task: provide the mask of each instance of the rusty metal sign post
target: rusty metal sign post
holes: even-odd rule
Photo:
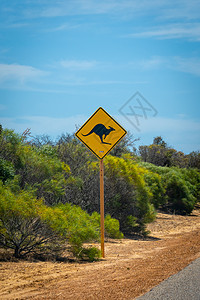
[[[105,257],[104,240],[104,168],[103,159],[116,145],[125,135],[127,132],[122,126],[107,113],[104,109],[100,107],[95,112],[82,126],[74,135],[92,152],[100,159],[100,204],[101,226],[101,254],[103,258]]]

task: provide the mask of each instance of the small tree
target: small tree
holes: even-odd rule
[[[17,258],[25,256],[30,253],[37,253],[37,254],[54,252],[54,253],[61,250],[62,240],[51,228],[51,227],[41,220],[38,212],[42,209],[43,204],[40,200],[36,200],[30,193],[22,191],[18,195],[14,194],[7,188],[0,185],[0,194],[1,198],[0,207],[0,246],[7,249],[14,249],[14,256]]]
[[[26,257],[29,253],[40,254],[50,254],[54,255],[62,250],[61,243],[61,239],[54,233],[50,227],[43,223],[41,221],[39,217],[22,217],[22,215],[18,215],[13,212],[12,214],[10,213],[4,214],[4,217],[0,217],[1,226],[0,239],[0,246],[7,249],[14,249],[14,256],[17,258]]]
[[[188,163],[188,166],[191,168],[196,168],[200,169],[200,151],[195,151],[191,152],[188,156],[187,154]]]

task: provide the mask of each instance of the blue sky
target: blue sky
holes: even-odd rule
[[[47,134],[55,138],[63,133],[72,133],[88,119],[98,107],[102,107],[136,138],[141,138],[136,146],[150,144],[155,136],[161,135],[168,144],[178,150],[187,153],[200,149],[200,0],[157,0],[153,1],[145,0],[138,1],[132,0],[109,0],[105,1],[89,0],[9,0],[0,0],[0,122],[4,128],[9,128],[21,133],[27,128],[31,129],[32,135]]]

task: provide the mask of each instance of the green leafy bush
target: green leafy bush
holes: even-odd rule
[[[107,214],[104,219],[105,235],[107,237],[115,239],[120,239],[124,236],[122,232],[120,232],[120,225],[118,220],[114,218],[113,218],[108,214]],[[93,222],[100,228],[100,214],[97,213],[97,212],[93,212],[91,216]]]
[[[194,207],[196,200],[192,193],[190,189],[191,187],[190,183],[183,180],[179,175],[174,172],[175,173],[170,174],[170,178],[168,175],[166,179],[166,200],[168,208],[182,214],[190,214],[192,211]]]
[[[68,203],[66,204],[61,204],[57,206],[53,207],[47,207],[43,215],[43,219],[48,223],[53,230],[57,232],[62,236],[69,242],[70,246],[70,251],[78,258],[83,249],[83,243],[99,239],[99,229],[98,225],[94,223],[90,216],[78,206],[73,206]]]
[[[14,167],[13,167],[12,163],[9,163],[11,162],[5,160],[5,159],[0,158],[0,180],[2,180],[4,184],[8,179],[12,179],[14,177],[15,173]]]
[[[161,176],[158,174],[149,170],[146,170],[144,177],[145,181],[148,186],[150,190],[152,195],[151,202],[157,210],[162,204],[166,203],[165,202],[165,198],[164,197],[165,193],[165,189],[163,185]]]
[[[107,216],[106,214],[105,221],[105,232],[106,236],[107,236],[114,239],[122,239],[124,236],[122,232],[120,232],[120,225],[118,220],[113,218],[108,214]]]
[[[1,199],[0,204],[0,246],[7,249],[13,249],[15,257],[20,257],[25,256],[30,253],[44,254],[51,253],[49,252],[56,254],[63,250],[67,244],[70,245],[70,249],[76,257],[82,258],[83,252],[85,258],[88,254],[88,259],[98,256],[98,251],[90,250],[84,250],[82,243],[99,239],[99,227],[88,214],[79,208],[69,204],[52,207],[47,207],[42,200],[36,199],[29,191],[21,191],[18,193],[13,194],[9,188],[0,184],[0,195]]]
[[[195,198],[197,203],[200,199],[200,170],[198,169],[194,169],[190,168],[188,169],[181,169],[180,172],[182,176],[183,180],[190,183],[190,190]]]
[[[101,251],[95,247],[90,247],[86,248],[86,247],[84,248],[82,247],[79,252],[77,257],[83,260],[86,260],[92,262],[98,260],[101,256]]]
[[[154,196],[153,203],[156,208],[160,208],[166,211],[174,212],[182,214],[190,214],[194,208],[199,199],[200,193],[200,175],[199,170],[195,169],[186,169],[174,167],[159,167],[152,164],[146,163],[140,163],[140,165],[145,167],[148,170],[155,176],[159,176],[159,185],[157,182],[155,189],[148,177],[149,175],[146,178],[147,182],[151,189]],[[159,191],[159,193],[156,192]]]
[[[120,224],[120,230],[124,233],[129,233],[140,232],[144,232],[145,224],[155,219],[155,211],[151,205],[152,194],[150,190],[145,181],[144,177],[146,170],[138,165],[135,160],[133,160],[131,156],[127,155],[123,158],[119,158],[111,156],[107,156],[105,159],[105,207],[106,211],[115,218],[119,220]],[[134,222],[130,221],[134,219]]]

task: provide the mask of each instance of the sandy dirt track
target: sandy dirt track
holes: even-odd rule
[[[171,275],[176,273],[185,267],[196,258],[200,257],[200,210],[195,210],[192,215],[186,217],[159,213],[155,222],[149,225],[151,232],[150,237],[145,240],[123,239],[125,240],[108,240],[105,244],[105,248],[106,258],[98,262],[90,263],[85,263],[31,262],[26,261],[10,262],[0,262],[0,299],[56,299],[91,300],[95,299],[117,300],[134,299],[140,295],[148,291],[153,287]]]

